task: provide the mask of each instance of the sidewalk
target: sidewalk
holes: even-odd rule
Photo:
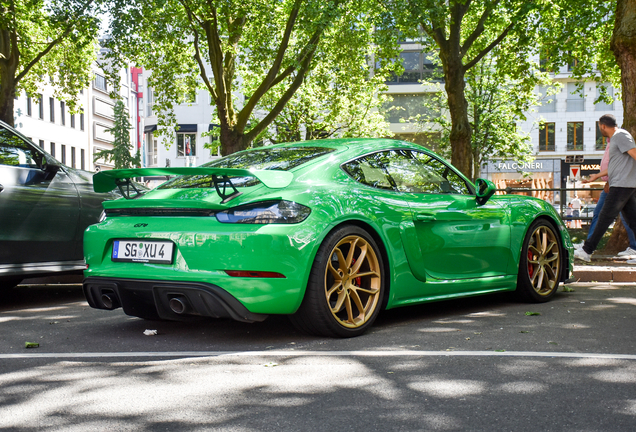
[[[579,260],[575,260],[572,278],[580,282],[636,282],[636,265],[628,264],[624,262],[627,260],[614,260],[612,255],[596,255],[595,253],[590,264]]]

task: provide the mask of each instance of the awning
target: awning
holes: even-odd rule
[[[144,133],[148,133],[153,132],[157,130],[157,126],[156,124],[154,125],[146,125],[144,128]]]
[[[192,132],[197,132],[197,124],[178,124],[178,128],[177,132],[179,133]]]
[[[214,129],[215,128],[221,127],[219,126],[221,125],[213,124],[209,124],[208,131],[210,131]]]

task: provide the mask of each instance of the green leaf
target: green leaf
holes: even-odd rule
[[[37,348],[39,347],[39,343],[29,342],[25,342],[25,348]]]
[[[526,314],[524,315],[529,316],[538,316],[542,314],[538,312],[531,312],[529,311],[524,313]]]

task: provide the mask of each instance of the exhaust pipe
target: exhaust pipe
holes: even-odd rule
[[[101,301],[103,306],[108,309],[110,310],[120,307],[119,302],[116,296],[112,293],[103,293],[101,296]]]
[[[171,310],[176,314],[180,315],[186,313],[187,309],[188,309],[185,301],[181,298],[177,297],[174,297],[169,300],[169,305]]]

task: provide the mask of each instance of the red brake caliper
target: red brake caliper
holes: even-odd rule
[[[532,278],[534,270],[534,269],[531,263],[530,262],[533,258],[531,251],[528,251],[528,272],[530,277]]]
[[[361,277],[357,277],[356,279],[355,277],[355,286],[360,287],[361,287]],[[351,265],[355,264],[356,260],[357,259],[353,258],[352,261]]]

